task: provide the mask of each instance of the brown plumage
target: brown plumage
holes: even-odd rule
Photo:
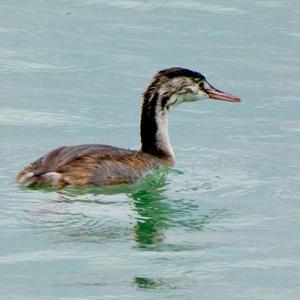
[[[122,149],[105,145],[80,145],[78,146],[65,146],[55,149],[26,167],[18,174],[17,179],[20,183],[27,186],[47,184],[61,188],[70,185],[74,186],[97,185],[107,185],[128,183],[132,183],[139,179],[142,174],[155,167],[161,165],[169,166],[173,163],[171,159],[167,158],[159,158],[147,153],[126,149]]]
[[[210,86],[202,74],[182,68],[170,68],[157,73],[144,93],[144,97],[141,118],[141,150],[135,150],[123,149],[111,146],[94,144],[90,145],[64,146],[53,150],[24,168],[17,176],[17,181],[25,186],[42,185],[50,185],[59,188],[67,186],[106,185],[129,183],[135,182],[146,172],[153,168],[160,166],[172,166],[175,161],[174,153],[169,141],[168,130],[168,113],[174,106],[183,102],[197,101],[206,98],[217,99],[234,102],[240,102],[238,98],[220,91]]]

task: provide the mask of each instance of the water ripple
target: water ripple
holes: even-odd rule
[[[42,71],[55,71],[60,70],[63,68],[61,66],[57,66],[48,64],[33,62],[24,61],[20,60],[16,60],[0,59],[1,68],[1,72],[3,73],[8,72],[19,72],[23,73],[31,71],[41,72]]]
[[[185,1],[156,1],[156,3],[145,3],[144,1],[130,0],[131,1],[126,0],[124,1],[116,0],[109,2],[102,0],[83,0],[80,5],[95,5],[99,4],[103,5],[107,5],[120,8],[141,11],[146,11],[153,10],[159,8],[177,9],[196,10],[214,13],[221,14],[232,13],[237,14],[246,13],[243,9],[227,5],[215,4],[210,3],[205,1],[195,1],[191,0]]]
[[[79,120],[83,120],[81,116],[72,115],[68,115],[61,113],[54,113],[37,111],[21,109],[11,108],[9,107],[5,108],[1,108],[0,124],[5,125],[38,125],[42,124],[46,125],[57,124],[71,124],[78,123]]]

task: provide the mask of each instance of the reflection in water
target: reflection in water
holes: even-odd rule
[[[30,212],[31,221],[38,223],[43,227],[58,229],[72,239],[72,241],[101,242],[112,240],[121,240],[134,238],[138,248],[160,251],[168,250],[175,251],[192,249],[198,245],[184,245],[179,242],[169,244],[165,242],[166,232],[171,229],[194,231],[203,231],[209,223],[228,214],[226,210],[212,209],[205,213],[200,209],[198,201],[183,199],[175,199],[167,195],[165,191],[168,183],[166,170],[162,169],[150,174],[134,185],[125,185],[105,187],[73,188],[63,190],[56,194],[56,201],[39,206],[34,210]],[[128,204],[128,198],[132,200]]]
[[[165,233],[166,229],[176,228],[180,230],[199,231],[203,231],[208,224],[215,220],[223,217],[228,214],[227,209],[212,209],[206,214],[201,213],[201,210],[198,205],[194,201],[174,200],[169,198],[164,194],[162,189],[144,189],[130,195],[130,196],[134,201],[134,209],[137,213],[137,219],[135,229],[135,239],[139,248],[147,248],[153,250],[171,250],[175,251],[193,249],[193,246],[179,245],[178,244],[170,245],[164,243]]]
[[[165,237],[164,233],[166,229],[176,225],[176,216],[181,213],[178,206],[174,205],[171,200],[163,193],[167,184],[166,176],[166,172],[163,173],[156,173],[155,176],[149,176],[144,179],[141,187],[135,192],[129,195],[134,201],[133,204],[133,208],[137,213],[137,218],[135,228],[135,239],[138,247],[141,248],[151,248],[149,249],[157,248],[163,241]]]
[[[135,277],[133,281],[134,284],[140,288],[149,288],[151,289],[156,288],[163,284],[160,280],[156,279],[149,278],[145,277]]]
[[[163,241],[164,237],[164,231],[169,225],[170,218],[172,213],[174,213],[170,204],[166,201],[167,199],[162,193],[161,189],[144,189],[137,192],[130,195],[130,196],[134,201],[134,210],[138,213],[137,218],[137,222],[135,228],[135,236],[138,246],[142,247],[146,247],[151,245],[155,245]]]
[[[112,241],[117,242],[121,252],[128,253],[138,251],[152,251],[161,252],[198,250],[208,246],[203,244],[200,237],[193,242],[182,239],[186,232],[188,237],[190,231],[197,233],[208,229],[207,225],[214,220],[221,218],[227,213],[223,210],[211,209],[206,213],[202,212],[206,209],[200,208],[198,200],[178,199],[167,194],[167,172],[159,171],[144,178],[139,182],[133,185],[127,185],[102,188],[78,188],[66,189],[54,194],[57,200],[39,207],[36,211],[31,213],[31,221],[40,228],[46,227],[47,231],[56,229],[63,242],[67,241],[85,243],[101,243],[110,247]],[[131,274],[131,284],[140,289],[148,289],[173,288],[173,283],[161,276],[153,277],[142,268]],[[122,249],[122,245],[127,244],[128,240],[133,243],[134,247]],[[182,236],[177,237],[177,232],[181,232]],[[178,286],[178,282],[174,282],[174,287]],[[44,189],[45,194],[50,192]],[[172,241],[175,232],[176,237]]]

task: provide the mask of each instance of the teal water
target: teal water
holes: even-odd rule
[[[13,0],[0,2],[0,137],[0,299],[217,299],[298,299],[300,291],[300,256],[299,252],[300,202],[299,150],[300,144],[299,95],[300,5],[298,1],[223,1],[127,0],[21,1]],[[182,105],[171,115],[170,126],[171,137],[177,160],[176,168],[171,172],[154,174],[135,185],[103,189],[74,189],[61,192],[23,189],[14,184],[15,174],[25,165],[58,145],[71,145],[85,143],[100,143],[133,148],[139,147],[139,110],[142,91],[155,71],[172,66],[186,67],[202,72],[214,86],[242,97],[241,105],[212,100]]]

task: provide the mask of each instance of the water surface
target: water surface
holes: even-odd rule
[[[299,219],[300,215],[299,170],[300,123],[299,116],[300,38],[299,23],[300,4],[296,1],[191,1],[94,0],[56,1],[15,1],[0,3],[0,34],[1,38],[0,61],[0,137],[0,299],[6,299],[240,299],[296,299],[300,292]],[[176,169],[166,174],[157,173],[133,186],[99,189],[57,191],[22,189],[14,184],[14,175],[25,165],[56,146],[86,143],[100,143],[133,148],[139,147],[139,110],[142,91],[155,71],[172,66],[186,67],[203,72],[214,86],[242,97],[243,101],[240,105],[216,101],[181,105],[170,117],[171,136],[177,159]]]

